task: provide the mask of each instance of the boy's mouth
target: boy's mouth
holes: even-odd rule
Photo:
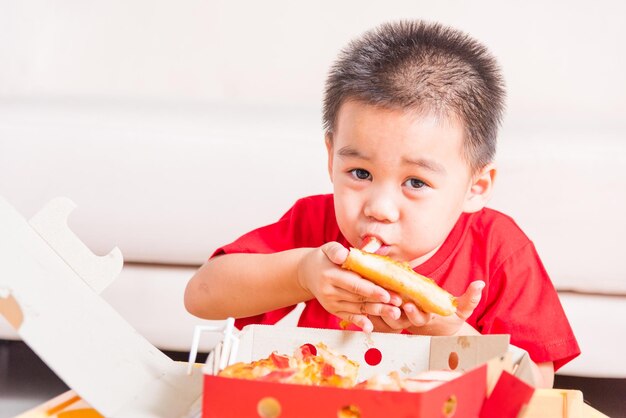
[[[382,240],[378,237],[368,235],[363,238],[361,248],[364,251],[380,255],[386,255],[391,251],[391,246],[388,245]]]
[[[383,244],[375,253],[382,256],[385,256],[389,254],[391,250],[391,246]]]

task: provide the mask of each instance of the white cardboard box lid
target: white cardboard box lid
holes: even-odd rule
[[[516,368],[516,376],[532,384],[532,378],[528,368],[528,354],[523,350],[509,344],[509,335],[454,336],[450,337],[392,334],[375,332],[370,334],[358,331],[350,331],[297,327],[291,328],[262,325],[249,325],[239,332],[239,343],[235,361],[247,362],[267,357],[275,351],[281,354],[293,354],[296,349],[302,345],[323,343],[331,350],[359,363],[359,380],[365,380],[376,374],[385,374],[395,370],[407,376],[426,370],[450,370],[451,356],[456,358],[455,370],[464,371],[489,361],[494,358],[509,355]],[[380,350],[381,362],[375,365],[369,365],[365,359],[365,353],[371,349]]]
[[[118,275],[123,263],[121,253],[116,249],[102,257],[94,256],[67,227],[67,217],[75,205],[67,199],[54,199],[29,223],[0,196],[0,310],[16,330],[22,339],[62,380],[99,412],[108,417],[137,417],[188,416],[190,406],[201,396],[202,382],[198,374],[186,376],[185,365],[172,361],[133,329],[98,293]]]

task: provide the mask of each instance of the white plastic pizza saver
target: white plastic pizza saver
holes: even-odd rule
[[[210,352],[204,367],[204,372],[208,374],[216,374],[221,370],[234,363],[236,358],[239,344],[239,340],[235,333],[234,318],[228,318],[222,325],[216,326],[212,326],[200,325],[195,327],[190,352],[188,361],[187,374],[191,376],[197,356],[198,349],[201,334],[206,332],[223,334],[222,340]]]

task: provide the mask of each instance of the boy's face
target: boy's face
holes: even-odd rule
[[[341,231],[352,246],[361,247],[366,236],[375,236],[385,244],[379,253],[410,264],[412,268],[426,261],[441,246],[462,212],[479,210],[484,203],[477,204],[485,191],[482,184],[477,186],[476,176],[472,176],[469,165],[462,156],[463,127],[459,122],[411,112],[380,108],[349,100],[341,106],[332,138],[327,138],[330,177],[333,182],[336,216]]]

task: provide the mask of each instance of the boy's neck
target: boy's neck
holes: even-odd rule
[[[409,264],[412,269],[415,269],[426,262],[427,261],[434,256],[441,247],[443,243],[438,246],[428,253],[416,259],[412,260]]]

